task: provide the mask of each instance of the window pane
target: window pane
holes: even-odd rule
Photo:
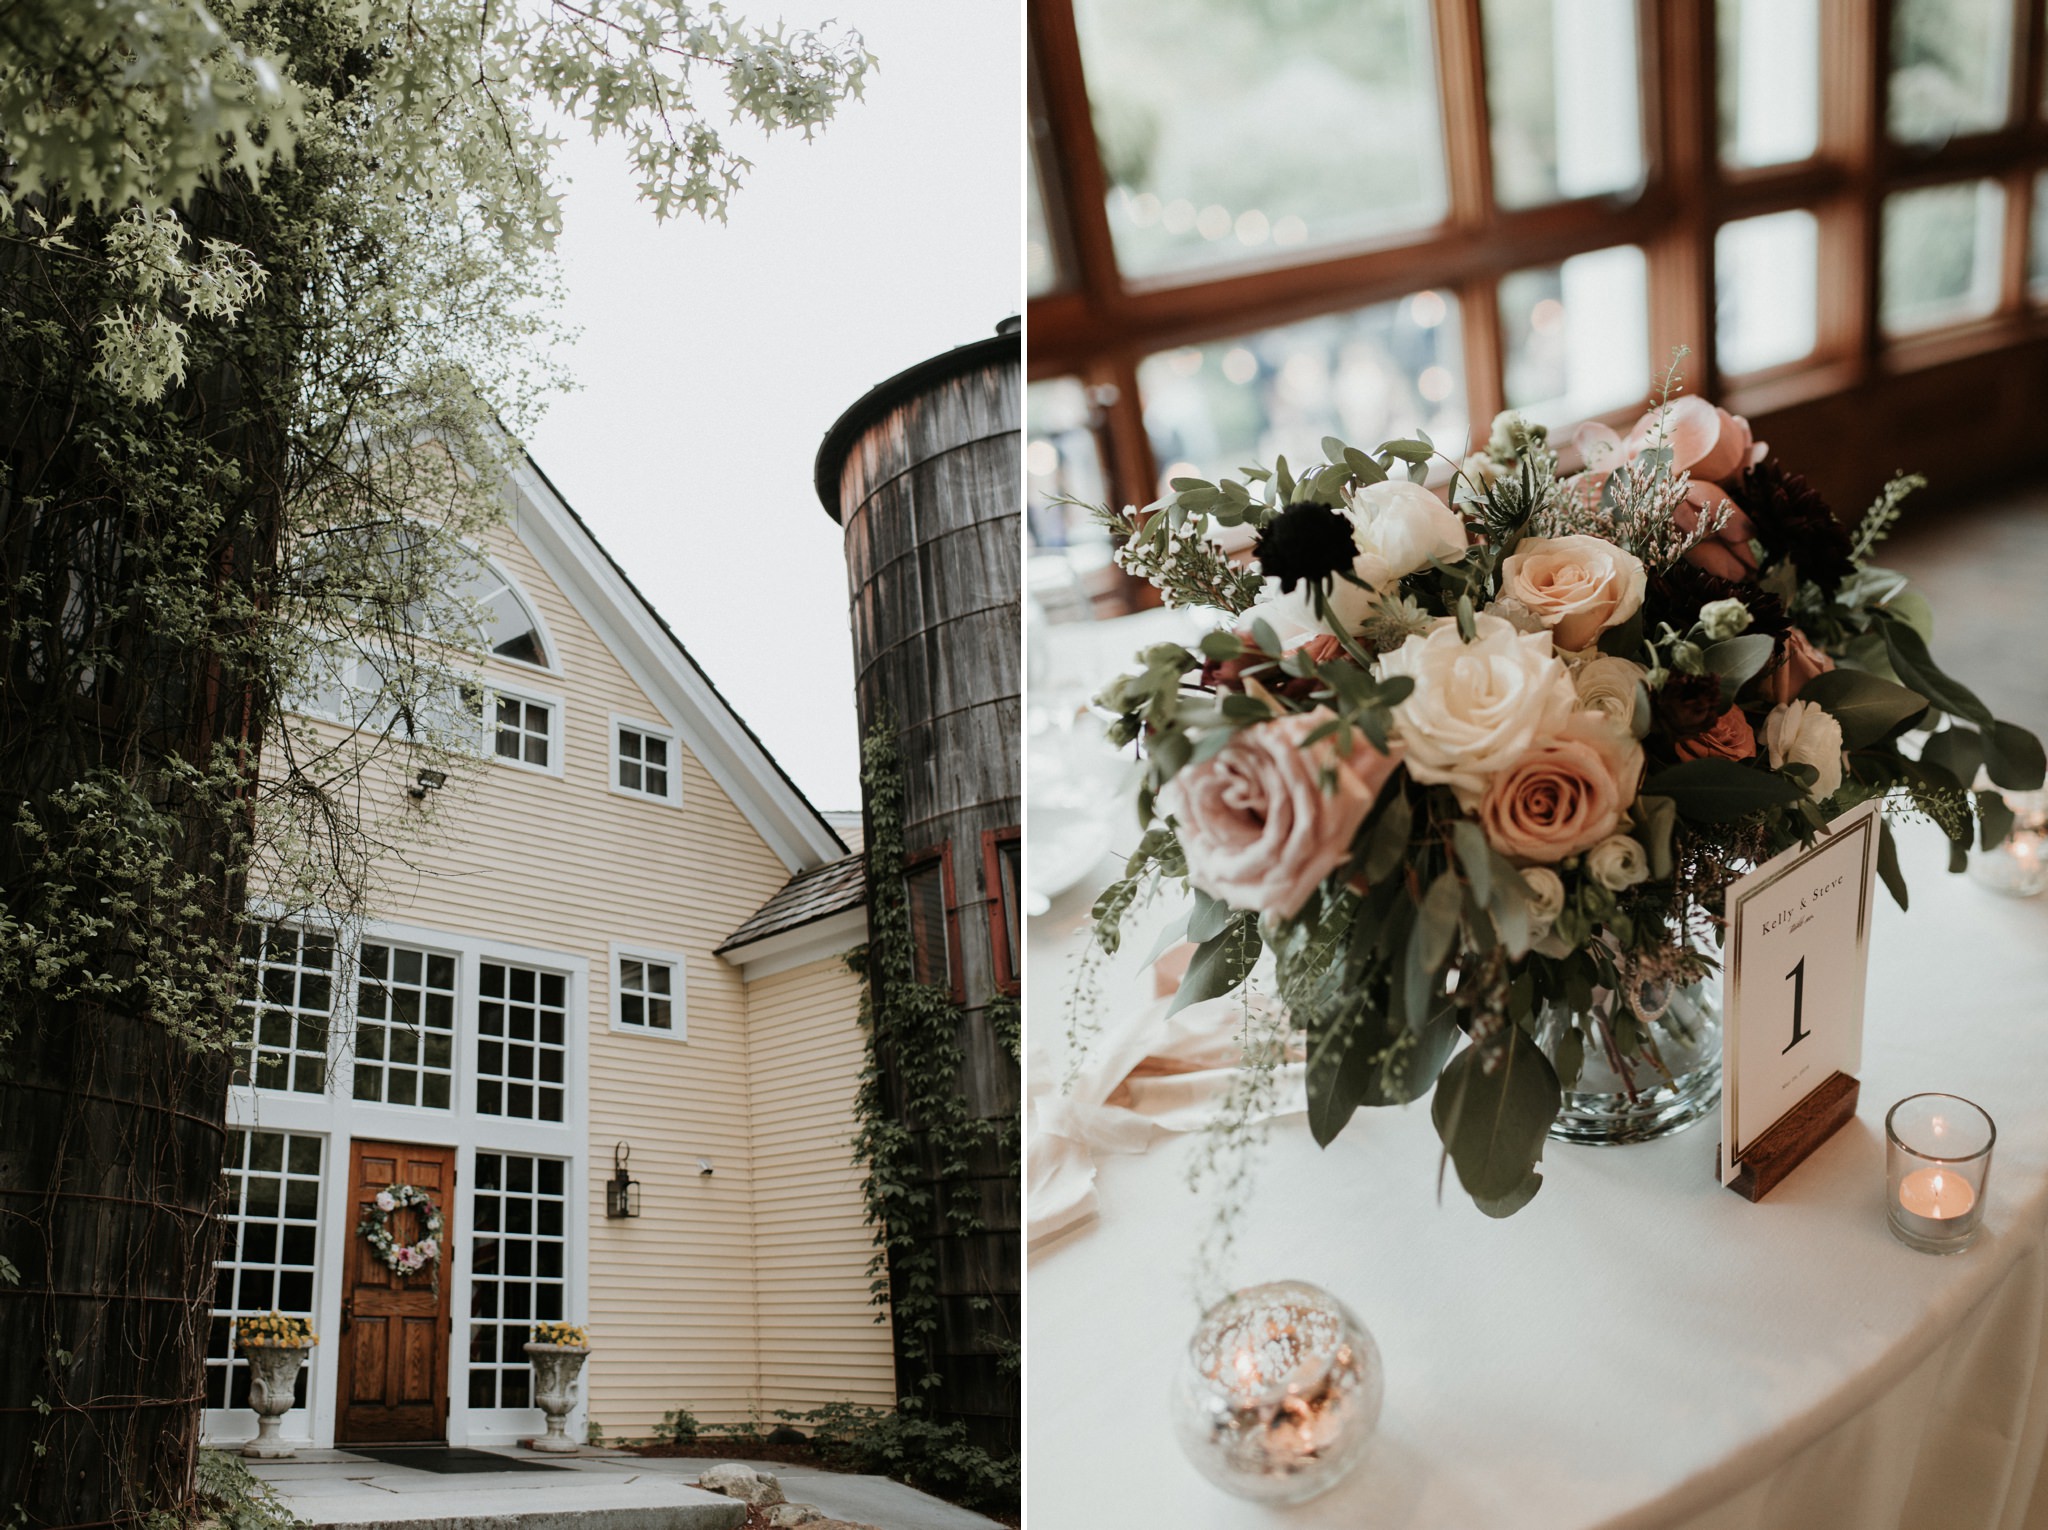
[[[1507,403],[1548,424],[1561,425],[1642,401],[1649,393],[1646,263],[1640,248],[1626,246],[1570,257],[1559,265],[1514,272],[1502,281],[1500,291]]]
[[[1981,180],[1898,193],[1886,198],[1882,228],[1881,320],[1885,329],[1896,332],[1921,329],[1990,313],[1999,301],[2003,198],[1995,181]]]
[[[1447,209],[1428,0],[1309,0],[1254,6],[1235,0],[1076,0],[1075,11],[1109,195],[1108,215],[1120,265],[1127,274],[1150,275],[1370,237],[1433,224]]]
[[[1721,370],[1728,373],[1752,372],[1810,355],[1817,340],[1818,223],[1814,215],[1801,209],[1725,224],[1716,237],[1717,340]]]
[[[1640,185],[1644,172],[1635,0],[1484,0],[1484,30],[1496,200],[1508,208],[1627,190]]]
[[[1040,183],[1034,154],[1029,165],[1026,181],[1027,197],[1027,291],[1029,296],[1036,296],[1053,289],[1058,283],[1057,265],[1044,212]]]
[[[914,950],[914,978],[918,983],[944,986],[951,982],[951,955],[944,896],[944,877],[942,861],[933,858],[909,869],[905,876],[910,929]]]
[[[1255,460],[1269,465],[1281,453],[1297,464],[1322,461],[1320,441],[1330,434],[1367,449],[1421,427],[1455,456],[1467,431],[1458,306],[1449,293],[1424,291],[1396,301],[1152,356],[1138,370],[1147,428],[1160,468],[1161,494],[1171,477],[1230,475]]]
[[[1091,427],[1091,408],[1086,389],[1076,379],[1059,378],[1030,384],[1026,394],[1027,428],[1028,521],[1033,549],[1067,549],[1069,561],[1082,572],[1107,566],[1111,551],[1108,535],[1085,512],[1052,501],[1058,496],[1068,496],[1094,505],[1108,498],[1098,443]]]
[[[1796,162],[1810,157],[1818,147],[1819,113],[1819,0],[1717,0],[1720,150],[1723,160],[1730,165],[1749,166]]]
[[[1892,27],[1888,120],[1891,136],[1910,142],[1937,142],[1954,135],[1996,128],[2006,122],[2013,22],[2012,0],[1895,0]]]
[[[2036,176],[2033,191],[2033,205],[2031,219],[2028,274],[2030,291],[2037,299],[2048,298],[2048,171]]]

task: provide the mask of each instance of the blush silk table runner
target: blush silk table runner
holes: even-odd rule
[[[1859,1115],[1760,1204],[1714,1184],[1717,1116],[1661,1142],[1612,1149],[1547,1145],[1542,1192],[1512,1219],[1485,1219],[1449,1179],[1440,1205],[1429,1103],[1359,1113],[1329,1150],[1316,1148],[1298,1112],[1272,1124],[1230,1272],[1236,1284],[1295,1277],[1329,1288],[1373,1331],[1386,1364],[1385,1413],[1364,1462],[1331,1495],[1296,1510],[1248,1505],[1208,1485],[1179,1454],[1167,1418],[1168,1384],[1197,1317],[1191,1270],[1213,1208],[1185,1184],[1198,1135],[1166,1135],[1094,1156],[1094,1214],[1032,1244],[1028,1274],[1026,1522],[1048,1530],[1309,1530],[1650,1530],[2048,1530],[2048,1084],[2048,899],[2007,900],[1947,871],[1939,834],[1908,825],[1899,840],[1915,909],[1907,916],[1878,890]],[[1886,1227],[1883,1116],[1899,1097],[1928,1089],[1957,1093],[1983,1104],[1999,1128],[1983,1234],[1962,1256],[1930,1257],[1898,1244]],[[1033,922],[1029,1004],[1034,1072],[1057,1077],[1071,941],[1093,889],[1078,889]],[[1103,989],[1111,1028],[1150,999],[1126,965]]]

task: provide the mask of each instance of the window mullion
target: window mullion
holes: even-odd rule
[[[1668,0],[1638,6],[1646,60],[1662,87],[1650,93],[1655,110],[1645,114],[1646,127],[1653,135],[1650,158],[1653,180],[1690,193],[1672,198],[1674,213],[1666,229],[1647,245],[1650,310],[1651,377],[1660,380],[1681,345],[1692,354],[1678,366],[1692,391],[1712,395],[1719,383],[1715,341],[1714,256],[1718,138],[1715,103],[1716,35],[1713,0]]]
[[[1107,187],[1090,109],[1072,0],[1035,0],[1028,8],[1033,101],[1043,107],[1042,152],[1049,152],[1049,162],[1042,166],[1041,193],[1057,250],[1074,260],[1071,285],[1085,294],[1092,309],[1113,308],[1121,286],[1107,213]]]
[[[1494,218],[1489,122],[1487,104],[1483,34],[1482,0],[1434,0],[1436,58],[1445,154],[1450,193],[1450,221],[1454,227],[1475,231],[1487,227]]]

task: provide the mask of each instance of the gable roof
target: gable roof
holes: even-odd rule
[[[510,526],[678,733],[684,743],[791,873],[801,873],[847,856],[848,848],[705,673],[670,627],[522,447],[510,476]]]
[[[719,955],[863,905],[866,897],[865,863],[862,855],[854,854],[799,874],[778,891],[716,950]]]

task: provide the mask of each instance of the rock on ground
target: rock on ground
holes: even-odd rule
[[[728,1496],[753,1506],[773,1506],[785,1503],[785,1497],[775,1474],[761,1472],[739,1463],[724,1463],[705,1470],[698,1479],[698,1486],[704,1490]]]

